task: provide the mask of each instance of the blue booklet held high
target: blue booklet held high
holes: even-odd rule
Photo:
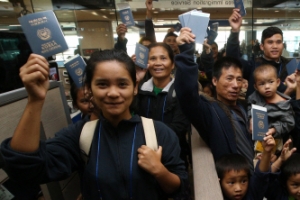
[[[75,56],[66,62],[64,63],[64,67],[65,65],[67,71],[78,88],[79,88],[83,87],[83,83],[82,85],[83,79],[83,75],[86,65],[85,61],[83,59],[80,55],[77,55]]]
[[[212,23],[210,27],[210,30],[212,30],[216,32],[218,32],[218,30],[219,22],[214,22],[216,23]]]
[[[177,32],[179,32],[181,30],[182,26],[180,23],[178,23],[174,26],[174,30]]]
[[[268,131],[268,121],[267,108],[260,106],[252,104],[251,112],[252,120],[252,139],[255,140],[262,141]]]
[[[135,51],[136,59],[135,64],[142,68],[147,68],[148,60],[149,49],[145,46],[138,43],[137,42]]]
[[[40,12],[26,15],[22,17],[18,18],[24,32],[28,41],[32,51],[37,54],[41,55],[47,58],[51,56],[62,52],[68,49],[68,45],[67,44],[60,26],[56,17],[53,11],[43,11],[45,12]]]
[[[190,15],[188,22],[186,25],[188,27],[192,29],[192,33],[197,37],[195,39],[197,44],[198,43],[203,44],[203,42],[206,36],[207,36],[207,32],[206,31],[208,26],[210,14],[209,13],[205,13],[195,10],[193,10]]]
[[[218,35],[219,34],[215,31],[211,29],[210,29],[208,33],[207,42],[208,44],[212,45]]]
[[[294,73],[295,73],[295,71],[298,67],[298,62],[296,58],[293,58],[293,59],[289,61],[289,64],[288,62],[286,66],[288,74],[289,75],[290,75]]]
[[[127,27],[131,26],[135,26],[135,24],[132,12],[128,3],[118,3],[117,5],[119,9],[120,16],[123,24],[125,24]]]
[[[235,9],[236,8],[240,9],[240,11],[239,12],[242,17],[246,15],[246,10],[244,6],[243,0],[234,0]]]

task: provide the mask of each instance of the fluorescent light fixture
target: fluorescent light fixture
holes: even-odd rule
[[[0,0],[0,2],[9,2],[9,0]]]
[[[95,15],[99,15],[98,14],[97,12],[91,12],[91,14]]]
[[[14,24],[16,25],[8,25],[11,26],[17,26],[17,27],[22,25],[18,24]]]
[[[101,17],[106,18],[108,17],[104,15]]]
[[[0,29],[0,31],[5,31],[10,29]]]
[[[273,11],[276,12],[280,12],[277,10]]]

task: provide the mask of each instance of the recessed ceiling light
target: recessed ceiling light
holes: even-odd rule
[[[275,12],[280,12],[277,10],[275,10]]]
[[[98,14],[97,12],[91,12],[91,14],[95,15],[99,15]]]
[[[0,0],[0,2],[9,2],[9,0]]]
[[[108,14],[113,15],[115,14],[115,12],[111,12]]]
[[[159,11],[154,11],[153,13],[157,14],[158,12]]]
[[[106,18],[108,17],[104,15],[101,17]]]

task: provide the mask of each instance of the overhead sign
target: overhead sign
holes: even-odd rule
[[[154,2],[154,8],[188,8],[193,9],[197,7],[206,8],[234,8],[234,1],[232,0],[171,0],[163,1],[165,0],[161,0],[157,2]],[[131,8],[145,8],[145,4],[143,0],[143,2],[131,1],[133,2],[129,2]],[[252,7],[252,0],[243,0],[246,8],[248,7]]]

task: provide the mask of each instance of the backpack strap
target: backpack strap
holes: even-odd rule
[[[82,129],[79,141],[80,148],[83,155],[82,156],[83,160],[87,163],[90,151],[91,145],[98,120],[94,120],[92,121],[86,122]],[[158,149],[158,145],[153,120],[148,118],[142,117],[141,117],[144,130],[145,137],[146,143],[147,146],[156,151]]]
[[[146,142],[146,146],[147,146],[154,150],[155,152],[158,148],[158,144],[157,141],[156,134],[154,126],[153,120],[148,118],[142,117],[141,118],[142,121],[144,132]]]
[[[88,157],[90,150],[91,145],[94,134],[98,120],[99,119],[91,121],[85,123],[81,132],[80,138],[79,141],[80,148],[85,157]]]

